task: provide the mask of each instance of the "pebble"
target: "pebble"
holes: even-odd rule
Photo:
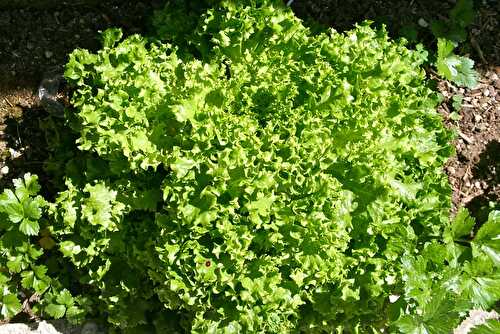
[[[0,170],[0,174],[5,175],[9,173],[9,167],[7,166],[3,166]]]
[[[13,159],[19,158],[22,154],[22,153],[15,150],[11,148],[9,148],[10,157]]]
[[[389,298],[390,303],[394,303],[401,297],[398,295],[390,295]]]
[[[421,27],[426,28],[430,25],[429,24],[425,19],[421,18],[418,21],[418,23]]]
[[[99,329],[97,324],[92,322],[88,322],[83,326],[81,330],[81,334],[94,334],[102,332]]]

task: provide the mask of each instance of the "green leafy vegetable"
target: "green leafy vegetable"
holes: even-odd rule
[[[14,183],[14,191],[6,189],[0,200],[0,214],[7,222],[0,225],[1,279],[5,298],[5,318],[19,312],[19,302],[33,303],[33,312],[48,317],[82,321],[86,317],[103,318],[122,332],[263,333],[377,333],[394,329],[406,333],[449,333],[469,307],[489,308],[499,299],[497,213],[474,234],[474,223],[463,210],[449,223],[450,189],[442,167],[452,152],[449,142],[451,138],[435,108],[440,98],[427,86],[422,64],[428,56],[422,48],[410,52],[403,42],[390,41],[384,29],[375,30],[365,23],[348,32],[311,33],[280,1],[171,1],[156,16],[157,38],[124,35],[118,28],[103,32],[103,48],[95,53],[77,49],[71,54],[64,74],[73,92],[71,109],[66,110],[66,119],[44,124],[62,137],[50,141],[54,146],[48,170],[56,176],[60,190],[50,204],[39,197],[36,179],[29,175]],[[450,57],[449,45],[444,57]]]
[[[500,250],[496,242],[499,237],[498,225],[500,212],[492,211],[487,221],[479,228],[472,241],[464,243],[462,237],[470,235],[475,224],[474,219],[469,216],[467,210],[461,209],[449,227],[445,232],[443,241],[433,241],[426,244],[423,254],[416,257],[409,256],[403,261],[406,296],[408,305],[415,308],[416,316],[404,315],[395,323],[402,333],[449,333],[458,325],[460,314],[471,309],[489,309],[500,299],[500,286],[499,263]]]
[[[12,317],[18,313],[20,312],[22,307],[20,302],[16,295],[11,293],[12,294],[4,294],[1,301],[1,314],[4,318],[8,318]]]
[[[386,33],[362,24],[344,35],[333,32],[312,35],[288,9],[273,1],[215,3],[212,9],[200,3],[198,23],[180,28],[176,21],[191,22],[194,16],[185,11],[189,4],[172,2],[155,17],[159,38],[176,44],[148,40],[136,35],[121,40],[116,29],[104,32],[105,47],[94,55],[80,49],[71,54],[65,75],[75,91],[72,101],[76,109],[72,115],[80,149],[104,166],[102,174],[81,180],[75,177],[68,190],[57,201],[72,218],[70,223],[64,223],[64,214],[54,211],[68,232],[60,232],[62,253],[86,274],[84,280],[109,288],[117,256],[147,283],[139,288],[132,279],[125,278],[124,287],[107,291],[100,301],[113,305],[145,295],[154,296],[168,309],[191,315],[188,327],[194,332],[237,331],[287,332],[294,328],[331,330],[337,326],[368,328],[388,325],[384,313],[389,294],[400,291],[395,281],[402,273],[400,259],[406,250],[440,231],[439,218],[447,212],[449,191],[443,172],[436,172],[451,152],[446,143],[450,137],[435,110],[436,96],[426,87],[423,69],[424,52],[407,50],[403,45],[389,41]],[[108,319],[123,328],[144,322],[141,313],[126,323],[131,313],[114,306]],[[105,208],[106,218],[99,219],[99,207]],[[136,251],[133,240],[145,244]]]
[[[477,84],[477,72],[473,69],[474,61],[466,57],[458,56],[452,53],[456,45],[449,40],[439,38],[438,41],[438,52],[436,65],[439,73],[440,74],[447,79],[459,85],[468,87],[469,88],[474,88]]]

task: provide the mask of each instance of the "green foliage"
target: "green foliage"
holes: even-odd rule
[[[365,24],[342,36],[334,32],[313,36],[289,11],[274,5],[238,5],[228,2],[202,14],[194,31],[171,33],[171,6],[158,15],[159,37],[178,46],[148,40],[136,35],[122,40],[116,29],[104,33],[105,47],[95,55],[79,49],[71,55],[65,74],[76,90],[72,101],[77,109],[75,130],[80,133],[79,148],[99,157],[105,167],[98,178],[122,195],[115,198],[127,207],[127,215],[116,214],[120,221],[107,237],[94,228],[88,237],[100,245],[99,269],[105,276],[88,278],[106,287],[107,264],[117,262],[110,256],[113,240],[146,239],[144,249],[134,254],[141,260],[123,258],[149,281],[148,294],[156,296],[167,308],[189,314],[189,329],[194,332],[216,331],[285,332],[297,327],[309,331],[331,330],[337,326],[356,327],[384,326],[387,295],[400,288],[395,283],[401,273],[400,257],[408,247],[416,247],[419,238],[439,234],[441,217],[447,210],[448,185],[439,168],[450,152],[446,143],[449,137],[434,109],[437,97],[425,87],[420,54],[388,40],[385,31],[374,31]],[[65,240],[62,251],[80,268],[97,265],[81,254],[88,254],[81,242]],[[78,189],[62,195],[61,204],[71,200],[79,211]],[[145,235],[126,226],[138,224],[150,233]],[[153,172],[159,180],[155,184],[144,184]],[[118,292],[126,298],[137,293]],[[119,320],[130,316],[118,313]],[[194,47],[198,57],[189,54]]]
[[[74,92],[72,102],[75,108],[66,111],[65,127],[70,127],[79,150],[57,147],[49,169],[66,179],[53,204],[35,198],[36,190],[27,197],[4,195],[1,207],[10,218],[2,238],[11,231],[34,233],[42,248],[25,243],[36,250],[32,273],[22,274],[27,265],[15,256],[6,265],[12,278],[19,273],[25,285],[41,291],[44,315],[77,319],[87,316],[103,317],[124,332],[197,333],[379,332],[395,321],[404,333],[414,329],[442,331],[451,328],[461,317],[454,300],[459,291],[475,305],[487,307],[497,298],[495,277],[488,266],[498,253],[494,222],[483,225],[469,248],[472,260],[461,257],[450,265],[448,252],[458,252],[452,235],[462,238],[471,232],[471,221],[463,212],[453,227],[448,224],[450,189],[441,167],[452,152],[448,143],[451,138],[435,108],[439,98],[427,86],[421,65],[427,56],[423,50],[409,51],[402,42],[389,41],[385,30],[374,30],[365,23],[342,35],[334,31],[313,35],[287,8],[274,1],[259,0],[191,5],[181,1],[171,3],[156,15],[157,39],[134,35],[124,38],[120,29],[103,32],[103,48],[96,53],[76,49],[70,56],[65,75]],[[456,288],[441,288],[444,281],[454,270],[467,279]],[[19,228],[23,220],[37,222],[40,230]],[[9,316],[20,309],[7,297]],[[20,210],[24,202],[35,202],[38,209]],[[393,295],[401,296],[396,304],[389,301]],[[61,135],[69,130],[55,130],[50,132]],[[180,25],[196,18],[196,24]],[[0,243],[2,252],[10,246]]]
[[[46,222],[42,217],[42,213],[49,204],[38,194],[40,188],[37,177],[27,174],[22,178],[14,180],[14,190],[6,189],[0,196],[0,252],[2,256],[0,260],[0,283],[2,288],[1,301],[1,314],[3,318],[11,318],[22,310],[21,301],[22,296],[27,299],[39,300],[42,295],[44,299],[36,306],[41,314],[45,312],[53,317],[60,318],[66,314],[69,320],[76,320],[75,315],[82,313],[68,290],[62,288],[57,277],[59,273],[48,272],[49,268],[44,258],[44,246],[51,245],[52,238],[44,231],[40,232],[40,227],[45,228]],[[68,306],[70,300],[73,314],[66,313],[66,308],[49,303],[52,299],[65,301]],[[37,239],[40,246],[36,245],[33,238]]]
[[[473,0],[459,0],[455,6],[450,12],[448,22],[436,21],[432,22],[431,27],[432,32],[437,39],[437,57],[435,65],[439,74],[448,80],[460,86],[464,86],[470,88],[474,88],[477,84],[478,73],[473,69],[474,61],[466,57],[455,55],[453,52],[459,43],[467,41],[467,32],[466,28],[474,21],[475,14]]]
[[[465,209],[461,209],[450,226],[444,231],[443,238],[426,243],[420,256],[411,255],[403,260],[405,288],[405,294],[409,306],[415,308],[414,314],[419,316],[404,316],[396,323],[402,333],[450,333],[459,323],[460,315],[471,309],[487,309],[493,306],[500,298],[500,211],[492,211],[489,216],[488,221],[481,226],[477,232],[472,231],[475,224],[474,219],[470,217]]]
[[[458,56],[453,53],[453,51],[456,46],[453,42],[443,39],[438,39],[438,49],[436,66],[440,75],[449,80],[461,86],[465,86],[469,88],[473,88],[477,85],[478,73],[473,69],[474,61],[466,57]]]
[[[433,21],[431,25],[431,29],[434,35],[438,38],[443,38],[456,43],[460,43],[466,41],[467,37],[467,33],[466,28],[473,23],[475,15],[473,0],[458,0],[454,8],[450,11],[448,22],[440,21]]]

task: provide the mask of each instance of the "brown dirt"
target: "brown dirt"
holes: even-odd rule
[[[155,8],[159,8],[162,0],[146,1],[130,1],[104,0],[82,5],[82,1],[47,8],[0,10],[0,169],[8,164],[11,171],[0,180],[0,185],[26,171],[41,173],[42,162],[46,154],[44,150],[44,138],[39,125],[46,115],[37,96],[38,85],[46,73],[60,73],[69,53],[78,47],[94,50],[99,47],[99,31],[112,26],[121,26],[127,33],[144,32],[148,30],[147,19]],[[469,35],[469,43],[465,43],[461,51],[471,56],[478,63],[481,77],[479,86],[473,90],[459,88],[438,79],[438,88],[446,99],[438,109],[443,115],[447,126],[456,130],[458,135],[454,143],[457,155],[448,162],[446,168],[453,190],[453,207],[467,206],[480,216],[483,208],[491,201],[499,202],[500,142],[500,31],[498,23],[500,2],[480,0],[481,6]],[[367,19],[375,20],[375,24],[386,24],[391,34],[396,38],[404,26],[416,27],[419,40],[431,47],[433,38],[428,29],[418,25],[421,19],[430,22],[434,19],[444,19],[455,1],[410,0],[406,1],[394,0],[294,0],[292,7],[297,15],[307,21],[312,17],[324,25],[340,30],[349,29],[354,23]],[[457,111],[460,116],[458,121],[453,120],[452,97],[457,94],[464,95],[463,106]]]
[[[480,69],[481,78],[477,87],[473,89],[458,88],[444,81],[439,82],[438,89],[445,96],[445,100],[438,109],[443,115],[447,126],[456,131],[457,136],[453,143],[456,149],[456,155],[448,161],[446,168],[453,190],[453,202],[456,206],[460,204],[467,207],[480,218],[485,219],[483,210],[487,207],[489,202],[499,202],[500,196],[500,81],[500,66]],[[452,104],[453,95],[463,95],[463,101],[459,110],[455,110]],[[458,122],[451,119],[451,114],[454,110],[460,115]]]

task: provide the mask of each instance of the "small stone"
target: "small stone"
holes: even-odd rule
[[[19,158],[22,154],[19,152],[11,148],[9,148],[10,157],[13,159]]]
[[[476,122],[480,122],[482,120],[482,116],[481,116],[478,114],[474,114],[474,118]]]
[[[478,181],[477,180],[474,184],[475,187],[479,189],[481,188],[481,183]]]
[[[0,170],[0,174],[5,175],[7,175],[9,172],[9,167],[7,166],[3,166]]]
[[[39,323],[36,334],[37,333],[44,334],[60,334],[60,332],[51,324],[44,321],[43,321]]]
[[[53,56],[53,52],[49,51],[45,51],[45,53],[44,53],[46,58],[51,58]]]
[[[27,99],[23,99],[19,100],[18,104],[23,108],[31,108],[32,106],[31,102]]]
[[[390,295],[389,298],[390,303],[394,303],[401,297],[398,295]]]
[[[82,326],[81,334],[93,334],[98,333],[100,332],[96,323],[90,322],[89,322]]]
[[[483,92],[483,95],[487,97],[490,95],[490,91],[487,89],[486,88]]]
[[[420,18],[418,21],[418,23],[421,27],[426,28],[430,25],[429,24],[424,18]]]

